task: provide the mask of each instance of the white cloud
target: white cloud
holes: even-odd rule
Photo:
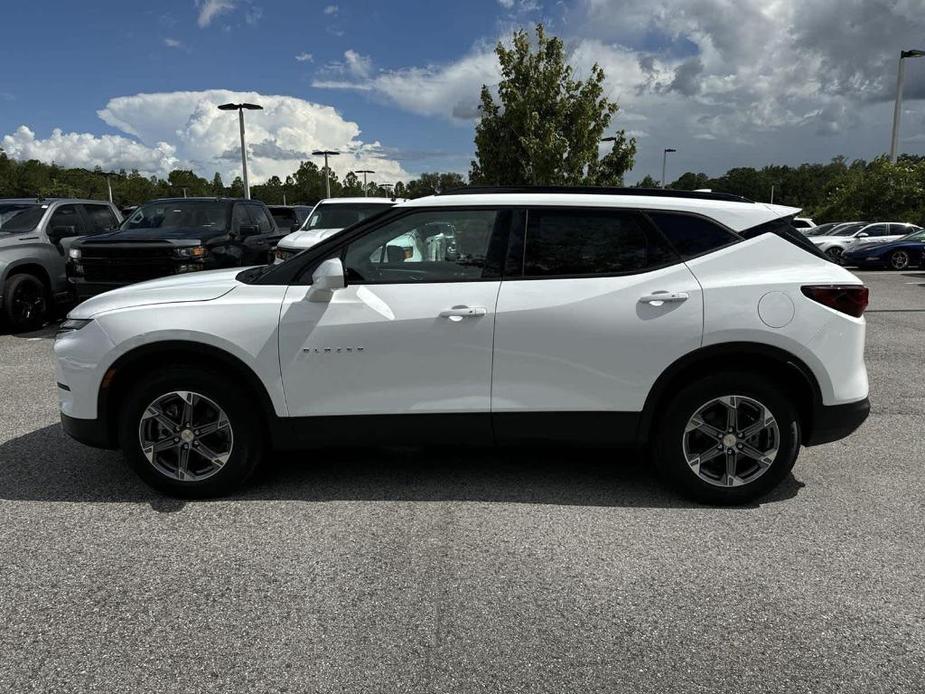
[[[295,56],[295,59],[300,62],[313,62],[314,58],[313,54],[307,52],[303,52]]]
[[[346,65],[346,69],[354,76],[360,78],[364,78],[368,77],[372,67],[372,62],[370,58],[362,55],[352,49],[348,49],[344,54]]]
[[[227,180],[240,173],[240,152],[238,120],[235,114],[219,111],[217,105],[231,101],[259,103],[265,110],[248,112],[246,118],[250,173],[256,183],[276,174],[282,178],[296,171],[301,160],[313,159],[310,152],[319,148],[337,149],[345,154],[333,160],[332,168],[342,176],[351,169],[368,168],[378,171],[378,180],[391,181],[409,178],[408,174],[380,143],[363,141],[359,124],[345,119],[332,107],[312,103],[295,97],[223,90],[139,94],[111,99],[98,114],[105,123],[131,137],[55,131],[43,140],[24,125],[2,139],[2,147],[9,155],[18,159],[34,158],[67,166],[137,169],[147,174],[164,175],[174,168],[190,168],[209,179],[216,170]]]
[[[498,3],[503,7],[507,9],[511,9],[512,8],[514,4],[514,0],[498,0]]]
[[[339,10],[339,6],[332,4],[326,6],[322,12],[326,15],[332,16],[337,14]]]
[[[164,38],[164,43],[167,47],[178,48],[182,47],[183,45],[181,41],[171,38]]]
[[[236,0],[196,0],[196,5],[199,10],[197,22],[199,27],[203,28],[209,25],[218,15],[232,11],[236,4]]]
[[[44,139],[36,138],[35,133],[23,124],[12,133],[4,136],[0,142],[4,151],[12,158],[23,160],[35,159],[49,163],[54,162],[65,167],[101,168],[108,170],[124,168],[128,170],[137,169],[146,173],[164,173],[183,164],[177,157],[175,147],[164,142],[158,142],[153,146],[148,146],[118,135],[97,136],[87,133],[67,133],[55,128],[49,137]]]

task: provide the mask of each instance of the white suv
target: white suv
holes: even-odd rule
[[[323,199],[317,203],[308,216],[300,229],[282,238],[277,245],[275,253],[275,263],[280,263],[309,248],[347,227],[351,226],[392,207],[400,201],[390,198],[356,197]]]
[[[282,265],[201,273],[142,283],[97,296],[72,310],[55,343],[61,414],[66,431],[82,443],[121,450],[145,481],[168,493],[189,496],[222,495],[243,484],[268,450],[351,444],[570,442],[650,447],[662,476],[693,498],[716,503],[738,503],[766,492],[789,474],[801,445],[816,445],[849,435],[869,412],[867,376],[863,359],[867,290],[852,273],[824,259],[789,223],[796,210],[718,194],[555,189],[494,189],[413,200],[326,240]]]

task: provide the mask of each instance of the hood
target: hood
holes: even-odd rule
[[[96,315],[113,310],[158,304],[213,300],[226,294],[240,284],[235,278],[244,268],[235,268],[184,274],[152,280],[119,288],[96,296],[82,303],[72,310],[69,315],[74,318],[90,318]]]
[[[325,229],[307,229],[294,232],[284,237],[279,241],[278,245],[285,249],[294,249],[303,250],[311,247],[342,230],[342,228],[329,228]]]
[[[120,230],[83,239],[80,245],[90,245],[127,242],[136,242],[181,241],[185,240],[196,241],[207,241],[227,234],[226,229],[216,229],[201,227],[195,227],[185,228],[180,227],[165,229],[142,229]]]

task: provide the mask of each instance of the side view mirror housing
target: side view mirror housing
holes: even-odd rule
[[[314,302],[329,302],[333,296],[333,292],[339,289],[343,289],[346,285],[344,268],[342,262],[339,258],[331,258],[322,262],[314,271],[312,277],[312,285],[307,295],[308,300]]]
[[[857,238],[865,238],[869,237],[869,234],[866,232],[861,232],[857,234]]]
[[[47,234],[49,238],[53,243],[57,243],[63,238],[78,236],[76,226],[68,225],[66,226],[55,226],[48,230]]]

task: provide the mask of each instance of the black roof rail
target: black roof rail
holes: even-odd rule
[[[467,187],[456,188],[438,193],[439,196],[446,196],[472,194],[520,194],[539,193],[632,196],[686,198],[748,203],[753,203],[753,201],[743,197],[727,193],[661,189],[583,186],[471,186]]]

